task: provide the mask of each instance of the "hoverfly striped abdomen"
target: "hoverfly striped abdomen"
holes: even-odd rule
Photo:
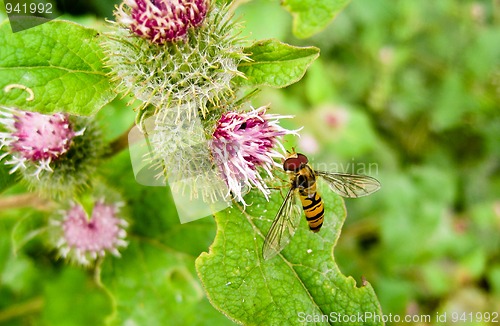
[[[302,209],[305,213],[306,217],[310,229],[314,232],[318,232],[323,225],[324,213],[324,206],[323,201],[317,190],[317,179],[321,178],[325,182],[326,182],[332,191],[344,197],[351,198],[356,198],[368,195],[376,191],[380,188],[380,183],[375,179],[369,176],[325,171],[313,170],[308,164],[308,160],[305,155],[298,153],[292,153],[287,156],[283,163],[283,169],[290,175],[290,188],[265,238],[263,248],[263,255],[264,259],[269,259],[275,256],[287,245],[297,229],[301,215]],[[296,198],[300,199],[300,203]]]
[[[285,160],[283,166],[285,171],[291,172],[295,173],[292,177],[292,187],[298,189],[300,199],[310,230],[314,232],[318,232],[323,224],[324,214],[324,206],[323,201],[316,188],[316,176],[314,172],[307,164],[308,160],[307,157],[302,154],[297,154],[297,156],[292,156]]]
[[[299,194],[302,205],[310,230],[314,232],[318,232],[323,224],[324,214],[324,206],[323,201],[321,197],[317,191],[314,191],[314,193],[302,192],[299,189]],[[314,189],[316,186],[314,183]]]

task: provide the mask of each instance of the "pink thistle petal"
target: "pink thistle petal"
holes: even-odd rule
[[[116,255],[118,247],[126,246],[126,242],[123,239],[127,233],[123,230],[124,220],[117,216],[118,210],[117,205],[105,204],[102,200],[95,204],[90,220],[81,205],[74,205],[68,211],[64,212],[65,218],[62,224],[63,237],[59,244],[63,243],[61,250],[62,256],[69,255],[73,251],[76,260],[85,265],[99,256],[104,256],[105,251]]]
[[[35,161],[46,159],[52,159],[56,158],[69,150],[71,140],[75,134],[73,130],[69,126],[69,120],[65,115],[58,113],[51,115],[45,115],[34,112],[23,112],[19,111],[15,118],[13,137],[18,138],[11,145],[12,149],[18,152],[24,157],[30,160]]]
[[[176,41],[185,37],[189,28],[199,26],[203,21],[207,13],[209,4],[208,0],[127,0],[124,2],[131,10],[124,9],[122,4],[116,13],[118,21],[130,26],[130,28],[135,34],[161,44],[167,42]]]
[[[7,108],[0,109],[0,124],[8,131],[0,133],[0,149],[4,147],[8,147],[8,151],[11,156],[11,160],[5,163],[14,165],[12,172],[20,168],[26,170],[26,162],[32,162],[36,167],[34,175],[38,175],[43,170],[52,172],[50,165],[52,161],[56,160],[67,152],[71,146],[71,142],[74,137],[82,135],[83,130],[76,132],[72,129],[67,115],[61,113],[57,113],[50,115]]]
[[[278,137],[290,134],[297,134],[297,131],[290,131],[279,126],[280,119],[292,117],[272,114],[266,114],[267,107],[262,107],[247,113],[235,112],[229,112],[222,115],[216,126],[211,144],[211,151],[222,178],[237,200],[246,205],[242,197],[242,190],[246,187],[256,187],[267,197],[270,191],[265,188],[264,181],[256,168],[262,168],[268,175],[272,177],[271,168],[278,164],[274,161],[284,156],[273,148],[277,145],[284,151],[282,144],[278,141]]]

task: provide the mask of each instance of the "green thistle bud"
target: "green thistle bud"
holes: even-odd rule
[[[237,69],[239,62],[247,59],[243,52],[242,41],[238,36],[241,27],[233,22],[227,8],[219,9],[213,5],[208,8],[207,14],[202,24],[188,29],[185,36],[179,41],[160,44],[131,32],[131,20],[122,18],[123,14],[120,10],[116,13],[118,22],[111,23],[112,31],[103,43],[108,57],[107,64],[111,70],[112,79],[118,83],[118,91],[129,93],[144,102],[143,108],[151,104],[159,115],[165,115],[165,111],[182,106],[188,106],[190,118],[195,117],[200,113],[204,118],[210,110],[233,97],[231,81],[235,76],[242,75]]]
[[[188,119],[190,104],[178,107],[178,112],[169,110],[163,119],[158,116],[148,118],[154,121],[148,131],[151,145],[150,162],[156,172],[155,179],[168,181],[173,193],[187,193],[192,198],[201,198],[208,203],[213,203],[225,199],[228,191],[216,172],[213,164],[209,146],[210,135],[208,130],[204,128],[201,119]]]

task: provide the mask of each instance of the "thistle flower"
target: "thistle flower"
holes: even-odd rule
[[[6,152],[0,155],[0,160],[6,158],[5,164],[13,165],[11,173],[18,171],[31,188],[35,188],[49,197],[61,198],[74,196],[88,185],[101,159],[107,148],[97,123],[87,117],[79,117],[58,113],[50,115],[46,115],[34,112],[27,112],[15,109],[3,108],[0,112],[0,125],[5,131],[0,133],[0,148]]]
[[[11,159],[5,163],[13,165],[11,172],[12,173],[19,169],[25,170],[29,169],[37,178],[42,170],[53,172],[50,163],[57,160],[69,150],[73,138],[83,134],[84,129],[77,131],[71,126],[68,116],[61,113],[57,113],[50,115],[46,115],[35,112],[28,112],[10,108],[3,107],[0,111],[0,124],[7,130],[4,132],[0,132],[0,149],[7,146],[7,151],[0,158],[1,160],[10,154]]]
[[[189,28],[199,26],[203,21],[206,15],[209,5],[207,0],[125,0],[116,12],[117,20],[128,25],[135,34],[160,44],[179,40],[185,37]]]
[[[178,11],[189,13],[190,26],[197,25],[197,28],[188,28],[183,38],[183,42],[170,42],[159,44],[143,37],[131,36],[130,29],[147,27],[153,23],[139,23],[131,18],[132,9],[129,14],[125,6],[121,6],[116,13],[117,22],[110,22],[110,31],[104,39],[103,46],[107,54],[106,63],[110,70],[111,79],[117,82],[117,91],[131,94],[144,103],[138,111],[138,116],[145,117],[155,114],[168,115],[167,111],[175,110],[179,107],[189,105],[189,120],[197,117],[200,113],[204,118],[214,108],[219,107],[234,95],[231,82],[234,77],[243,75],[237,68],[240,61],[249,59],[243,52],[243,42],[239,35],[242,26],[231,21],[232,17],[227,8],[217,8],[215,4],[209,6],[207,1],[198,0],[182,1],[155,1],[155,6],[148,0],[146,5],[146,0],[130,0],[126,3],[133,8],[147,8],[152,12],[160,12],[159,7],[170,10],[173,16],[175,11],[168,9],[172,6],[178,6],[182,3],[187,9]],[[152,36],[158,41],[166,40],[167,32],[158,36]],[[175,28],[169,32],[174,36],[182,34]],[[144,114],[145,107],[155,111]],[[195,13],[206,15],[204,19]],[[145,29],[142,33],[146,35],[148,33]],[[144,19],[149,15],[144,14]]]
[[[278,137],[290,134],[297,135],[297,131],[291,131],[279,126],[280,119],[292,117],[266,113],[267,107],[262,107],[249,112],[228,112],[222,115],[217,123],[210,146],[214,161],[217,166],[222,178],[236,199],[246,205],[243,199],[242,190],[246,187],[257,187],[267,198],[270,192],[264,185],[263,179],[257,168],[261,168],[272,178],[271,170],[274,165],[279,166],[274,159],[282,159],[283,155],[275,149],[276,145],[285,153],[283,145],[278,141]]]
[[[107,204],[103,200],[99,200],[94,205],[91,217],[89,218],[81,205],[73,204],[71,208],[62,212],[63,217],[63,221],[53,221],[54,226],[59,227],[60,237],[57,243],[61,256],[70,260],[84,265],[88,265],[99,257],[104,257],[107,252],[119,257],[120,255],[118,248],[127,246],[127,243],[124,239],[126,236],[125,228],[129,225],[126,221],[119,217],[119,209],[122,205],[122,203]]]

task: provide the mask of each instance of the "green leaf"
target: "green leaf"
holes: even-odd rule
[[[293,15],[293,31],[294,35],[300,38],[307,38],[323,30],[349,2],[349,0],[283,0],[282,5]]]
[[[99,44],[99,32],[67,21],[51,21],[30,29],[13,34],[7,20],[0,24],[0,104],[45,113],[58,112],[62,111],[80,115],[92,115],[116,96],[112,89],[104,67],[102,63],[103,54]],[[9,85],[19,85],[9,90],[4,88]],[[34,99],[28,100],[32,94]]]
[[[259,41],[248,47],[244,51],[250,55],[251,62],[243,62],[238,66],[238,70],[246,75],[246,79],[240,78],[237,81],[244,85],[257,86],[269,86],[279,88],[285,87],[299,81],[304,75],[309,66],[319,55],[319,49],[315,47],[297,47],[282,43],[277,40],[272,39]]]
[[[208,248],[215,235],[215,223],[212,217],[205,218],[182,225],[177,214],[175,205],[168,187],[147,187],[138,185],[133,175],[129,152],[124,151],[101,166],[99,170],[109,183],[117,188],[122,189],[122,193],[132,216],[140,216],[140,219],[136,219],[132,225],[130,231],[138,236],[150,239],[154,239],[174,250],[188,254],[195,257]]]
[[[104,264],[101,276],[103,284],[115,301],[115,310],[109,320],[111,325],[163,325],[167,323],[171,325],[232,325],[230,321],[211,306],[204,294],[203,290],[194,270],[194,257],[183,254],[156,242],[143,239],[132,239],[129,247],[124,250],[122,258],[118,259],[107,259]]]
[[[196,261],[197,270],[210,300],[214,306],[235,321],[247,325],[290,325],[303,324],[309,319],[324,315],[336,317],[343,315],[351,316],[368,313],[375,315],[381,315],[380,307],[371,285],[367,282],[358,288],[353,278],[342,275],[332,256],[332,251],[339,235],[346,213],[343,200],[329,191],[320,183],[325,206],[325,215],[324,226],[318,234],[310,232],[304,217],[289,245],[277,256],[267,261],[263,260],[262,253],[263,239],[282,201],[280,194],[274,194],[269,203],[257,192],[250,193],[245,201],[253,203],[243,212],[233,206],[215,215],[218,231],[209,253],[202,254]],[[379,324],[372,320],[366,320],[364,325],[372,325]],[[330,319],[330,323],[347,324],[339,320]]]
[[[128,230],[130,245],[121,251],[121,259],[106,258],[102,270],[102,283],[115,303],[115,310],[109,319],[110,325],[165,325],[232,325],[230,321],[211,306],[196,275],[194,264],[195,257],[208,248],[215,235],[215,223],[212,218],[205,218],[181,225],[167,187],[147,187],[138,185],[133,175],[128,151],[124,151],[100,167],[100,171],[109,183],[122,191],[130,216],[135,217]]]

